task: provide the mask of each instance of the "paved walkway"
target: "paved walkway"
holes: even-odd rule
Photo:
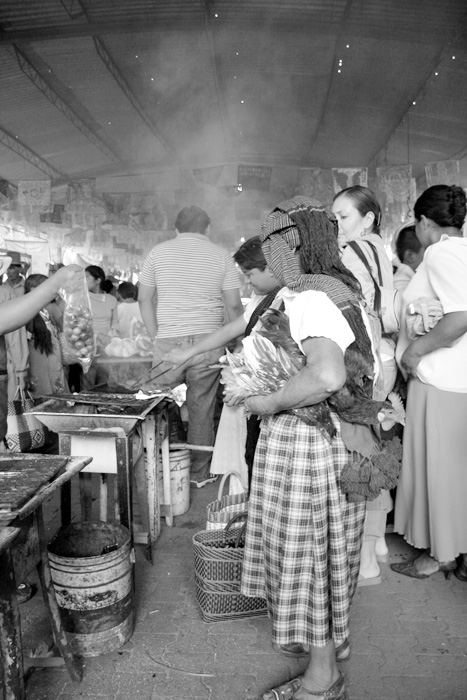
[[[168,700],[257,700],[265,690],[301,672],[305,662],[287,659],[271,649],[270,626],[267,617],[250,618],[233,622],[203,623],[195,600],[191,536],[203,527],[206,503],[215,498],[217,485],[213,484],[201,490],[191,490],[192,505],[188,513],[175,519],[175,528],[164,527],[155,549],[153,567],[144,559],[142,549],[138,547],[136,570],[137,592],[137,617],[135,633],[129,643],[118,651],[86,660],[84,681],[80,684],[72,683],[64,669],[35,670],[26,684],[28,700],[74,700],[85,698]],[[384,564],[382,585],[359,588],[354,601],[352,624],[352,658],[341,665],[347,681],[349,700],[467,700],[467,585],[453,577],[447,582],[441,572],[422,582],[398,576]],[[51,639],[40,596],[22,606],[25,648],[34,648],[40,640]],[[395,534],[388,537],[392,562],[399,561],[410,553],[410,548]],[[57,517],[56,506],[49,509],[52,517]]]

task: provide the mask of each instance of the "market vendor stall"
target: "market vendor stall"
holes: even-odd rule
[[[92,488],[90,473],[100,473],[99,498],[99,518],[107,521],[108,501],[108,474],[116,474],[117,495],[116,500],[116,512],[121,523],[130,530],[132,540],[147,545],[147,556],[151,559],[152,547],[160,532],[161,500],[165,505],[164,513],[168,525],[172,525],[169,461],[168,408],[170,401],[170,393],[160,391],[144,399],[139,399],[133,394],[92,393],[64,394],[54,396],[36,407],[33,412],[48,428],[59,434],[59,453],[65,455],[88,454],[93,456],[93,464],[80,476],[80,494],[82,519],[89,521],[92,517]],[[133,531],[132,502],[132,482],[137,485],[138,501],[145,530],[135,535]],[[62,501],[62,523],[70,522],[71,516],[70,493]],[[157,487],[157,473],[162,472],[163,496],[159,493]]]
[[[69,483],[71,478],[91,462],[92,457],[69,457],[15,454],[11,455],[0,455],[0,646],[1,668],[0,676],[3,684],[3,697],[7,700],[22,700],[25,696],[23,673],[23,653],[21,641],[20,616],[16,596],[16,580],[22,580],[37,563],[45,601],[56,645],[72,678],[79,681],[82,677],[82,663],[72,652],[63,628],[52,583],[42,513],[42,503],[59,489]]]

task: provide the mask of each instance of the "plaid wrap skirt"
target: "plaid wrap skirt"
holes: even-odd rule
[[[266,598],[272,625],[273,642],[281,645],[293,643],[322,646],[332,639],[338,645],[348,638],[350,605],[358,579],[361,540],[365,511],[365,503],[348,503],[339,486],[339,475],[349,456],[339,434],[330,443],[317,428],[307,425],[293,415],[280,414],[263,419],[254,462],[244,557],[241,590],[244,595]]]

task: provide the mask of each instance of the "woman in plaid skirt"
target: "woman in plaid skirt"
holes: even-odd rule
[[[261,431],[254,462],[242,579],[242,594],[266,598],[271,621],[274,647],[288,655],[309,655],[309,664],[303,675],[263,694],[263,700],[341,699],[345,697],[344,679],[335,662],[349,657],[349,611],[358,576],[359,559],[365,504],[348,502],[340,487],[340,474],[349,457],[347,439],[353,427],[339,419],[339,401],[332,405],[333,397],[349,395],[349,373],[356,372],[358,363],[366,369],[358,380],[366,397],[371,397],[374,367],[369,325],[362,308],[359,283],[340,262],[337,240],[337,227],[332,215],[314,207],[306,200],[297,198],[281,205],[268,216],[262,228],[263,249],[269,267],[285,286],[280,294],[290,327],[290,334],[306,359],[302,369],[273,394],[250,396],[244,402],[248,412],[262,416]],[[331,429],[318,419],[306,420],[297,408],[328,416]],[[355,422],[366,423],[361,413]]]

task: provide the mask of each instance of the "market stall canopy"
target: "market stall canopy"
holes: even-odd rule
[[[428,162],[465,158],[467,151],[467,53],[466,32],[467,6],[465,0],[175,0],[4,0],[0,6],[0,177],[11,182],[49,178],[53,184],[102,175],[136,175],[152,169],[183,166],[205,169],[203,177],[210,178],[209,169],[225,163],[324,168],[413,163],[415,175]]]

